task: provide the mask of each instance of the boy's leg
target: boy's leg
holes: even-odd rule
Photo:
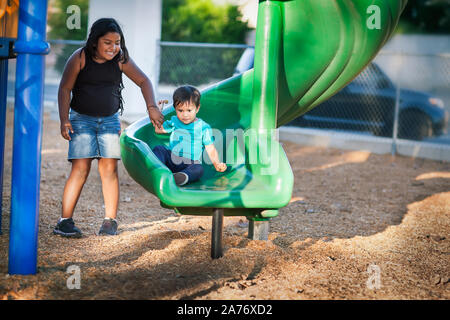
[[[102,190],[104,199],[105,209],[105,218],[115,219],[117,215],[118,204],[119,200],[119,181],[118,177],[117,164],[118,160],[110,158],[100,158],[98,162],[98,170],[101,178],[102,184]]]
[[[171,169],[174,174],[175,181],[177,185],[181,186],[191,182],[194,182],[200,179],[203,174],[204,170],[202,166],[198,161],[194,161],[190,159],[176,156],[177,155],[171,155],[171,158],[173,166]]]
[[[69,177],[65,185],[63,193],[62,206],[62,218],[72,218],[74,210],[82,190],[90,171],[92,159],[73,159],[72,162],[72,169]]]
[[[183,162],[183,158],[181,158],[173,154],[172,153],[168,148],[162,145],[159,145],[152,149],[153,152],[164,165],[165,165],[174,173],[178,172],[184,169],[184,168],[188,165]]]
[[[167,166],[169,164],[171,151],[162,145],[157,145],[159,146],[155,146],[152,150],[153,152],[160,161]]]
[[[194,182],[200,179],[204,172],[203,166],[201,164],[195,163],[187,166],[187,167],[180,171],[181,172],[185,173],[188,177],[188,183]]]
[[[176,156],[169,149],[164,146],[160,145],[152,149],[154,153],[170,170],[176,174],[181,172],[187,175],[188,179],[187,181],[182,177],[180,178],[175,176],[176,183],[179,185],[183,185],[188,182],[193,182],[198,180],[203,174],[204,170],[201,164],[197,163],[192,163],[192,160]]]

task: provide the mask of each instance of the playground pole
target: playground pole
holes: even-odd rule
[[[14,133],[12,168],[10,241],[8,274],[37,274],[37,251],[39,208],[39,197],[43,109],[44,63],[44,54],[49,53],[49,44],[45,42],[46,32],[47,0],[21,0],[19,4],[19,16],[18,37],[14,50],[18,55],[17,60],[15,90]]]
[[[2,233],[2,214],[3,180],[4,158],[5,140],[6,118],[7,96],[7,88],[8,66],[8,59],[0,59],[0,236]]]

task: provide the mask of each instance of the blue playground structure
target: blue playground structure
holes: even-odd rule
[[[14,124],[14,134],[12,168],[10,227],[9,258],[8,274],[37,274],[37,253],[39,209],[39,197],[43,108],[43,95],[45,64],[44,55],[49,53],[50,49],[49,44],[45,41],[46,35],[47,0],[19,0],[8,1],[1,0],[0,13],[0,117],[0,205],[3,186],[4,151],[6,111],[6,92],[8,68],[8,59],[17,57],[15,89]],[[1,227],[1,204],[0,206],[0,229]]]

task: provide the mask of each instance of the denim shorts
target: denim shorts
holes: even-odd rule
[[[69,132],[71,139],[69,143],[68,160],[91,158],[107,158],[120,159],[120,153],[119,132],[121,128],[118,112],[110,116],[102,117],[95,117],[81,114],[71,109],[69,115],[69,119],[72,125],[73,133]]]

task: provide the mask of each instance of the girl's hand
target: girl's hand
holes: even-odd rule
[[[227,167],[228,166],[224,163],[216,163],[218,164],[214,164],[214,166],[216,170],[216,171],[221,172],[222,172],[226,171]]]
[[[73,135],[73,131],[74,132],[70,121],[69,120],[65,120],[67,121],[62,122],[60,127],[61,131],[61,134],[63,138],[67,140],[71,140],[71,138],[69,134],[69,130]]]
[[[147,110],[151,121],[154,127],[162,128],[161,127],[164,121],[164,117],[158,107],[154,106],[150,106]]]

